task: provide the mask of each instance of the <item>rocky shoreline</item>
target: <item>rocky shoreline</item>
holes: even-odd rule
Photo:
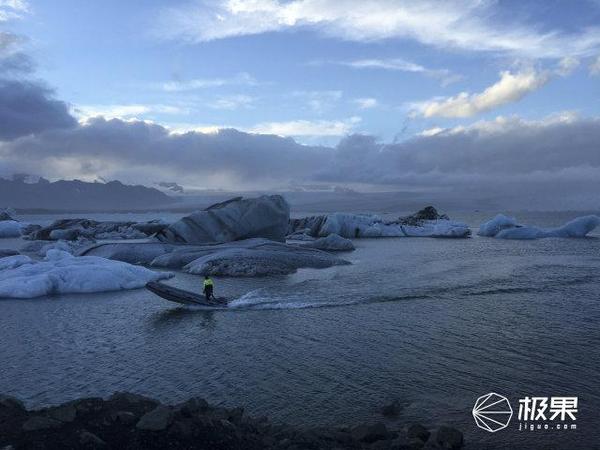
[[[27,410],[19,400],[9,396],[0,395],[0,449],[77,449],[81,448],[114,449],[164,449],[168,448],[203,449],[286,449],[290,450],[309,449],[460,449],[463,444],[462,432],[444,425],[431,431],[420,424],[410,424],[391,429],[382,422],[351,427],[337,427],[301,428],[271,423],[267,417],[256,418],[245,415],[242,407],[231,409],[209,405],[204,399],[196,397],[176,405],[165,405],[153,399],[132,393],[116,393],[107,399],[97,398],[85,398],[38,410]],[[382,409],[383,415],[395,415],[396,411],[393,404]]]

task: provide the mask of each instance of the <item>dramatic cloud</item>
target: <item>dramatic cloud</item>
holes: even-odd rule
[[[78,177],[84,179],[93,179],[99,176],[112,179],[117,178],[127,181],[146,182],[159,176],[169,177],[181,184],[181,178],[189,184],[210,186],[212,182],[220,187],[251,186],[255,187],[272,185],[272,181],[305,176],[317,167],[318,162],[326,159],[330,149],[303,146],[290,139],[272,136],[245,133],[230,129],[220,130],[216,133],[205,133],[191,132],[183,134],[174,134],[162,126],[150,123],[95,118],[73,129],[48,131],[14,140],[0,145],[0,159],[14,167],[21,163],[24,172],[31,167],[31,162],[52,172],[49,177]]]
[[[0,140],[13,139],[17,137],[40,132],[50,129],[63,128],[69,128],[76,125],[76,121],[69,113],[67,105],[63,102],[52,98],[52,91],[37,83],[26,81],[0,79]]]
[[[341,62],[337,63],[359,69],[379,69],[406,72],[417,73],[440,80],[441,84],[445,86],[458,81],[463,77],[446,69],[431,69],[415,63],[399,58],[393,58],[391,59],[364,59]]]
[[[520,23],[513,20],[505,25],[501,24],[495,13],[498,2],[486,0],[459,0],[442,2],[431,0],[375,0],[367,2],[360,0],[293,0],[289,1],[269,0],[219,0],[207,2],[191,2],[184,6],[170,8],[162,12],[157,33],[166,38],[181,38],[198,42],[305,27],[313,28],[327,35],[353,41],[373,41],[392,38],[408,38],[427,45],[476,51],[497,51],[535,57],[548,57],[559,58],[570,55],[588,55],[600,46],[600,29],[592,27],[577,33],[568,33],[560,30],[542,31],[530,23]]]
[[[29,73],[33,71],[34,66],[32,60],[21,50],[26,40],[22,37],[9,32],[0,31],[0,77],[14,76],[16,75]]]
[[[501,72],[499,81],[478,94],[461,93],[456,96],[440,100],[434,100],[414,105],[417,113],[425,117],[435,117],[458,118],[470,117],[519,100],[528,94],[540,88],[548,81],[549,77],[547,73],[530,70],[513,74],[507,71]]]
[[[516,118],[503,118],[450,129],[436,129],[401,143],[385,144],[368,135],[349,135],[334,148],[300,145],[290,138],[228,130],[210,133],[173,134],[160,125],[117,120],[91,119],[87,124],[68,129],[46,131],[0,144],[0,159],[11,168],[22,171],[36,167],[52,172],[44,175],[94,179],[100,177],[135,182],[148,182],[162,176],[184,185],[238,189],[248,188],[271,189],[295,183],[319,183],[342,185],[356,185],[443,193],[466,199],[487,194],[511,199],[537,195],[536,200],[564,206],[566,201],[580,201],[589,208],[600,185],[600,153],[596,150],[600,137],[600,118],[586,119],[567,114],[538,121],[526,121]]]

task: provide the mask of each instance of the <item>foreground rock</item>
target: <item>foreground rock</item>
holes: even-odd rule
[[[135,394],[117,393],[107,399],[85,398],[54,407],[33,411],[27,411],[18,400],[0,395],[0,412],[0,448],[47,448],[161,449],[170,448],[230,450],[247,449],[414,449],[425,448],[458,449],[463,445],[463,434],[453,428],[443,426],[431,431],[419,424],[406,428],[400,425],[391,429],[383,423],[362,424],[351,427],[339,427],[299,429],[288,425],[271,423],[267,418],[256,418],[246,415],[242,408],[225,408],[212,406],[200,398],[193,398],[176,405],[164,405],[152,399]]]
[[[584,237],[600,225],[600,216],[593,215],[583,216],[570,221],[561,227],[545,229],[532,226],[524,226],[519,224],[515,218],[499,214],[491,220],[481,224],[478,233],[480,236],[493,237],[500,239],[514,239],[527,240],[552,237],[569,238],[579,238]]]
[[[61,219],[54,222],[48,226],[32,230],[26,237],[31,240],[66,240],[71,241],[79,239],[137,239],[146,238],[166,228],[168,225],[160,221],[142,222],[101,222],[93,220],[76,218],[77,219]]]
[[[288,204],[281,195],[272,195],[249,199],[243,199],[239,197],[212,206],[203,211],[196,212],[172,224],[156,235],[161,241],[169,243],[206,244],[207,243],[221,243],[258,237],[278,241],[284,241],[288,225],[290,209]]]
[[[106,259],[91,256],[85,257],[75,257],[66,252],[58,250],[49,250],[43,261],[36,261],[25,255],[19,255],[0,258],[0,298],[32,298],[54,294],[87,293],[133,289],[143,287],[147,282],[170,278],[172,274],[165,272],[155,272],[145,268],[117,261],[110,261]]]
[[[314,237],[323,237],[335,234],[345,238],[401,237],[429,237],[462,238],[470,236],[471,232],[467,224],[450,220],[446,215],[439,215],[435,209],[430,206],[410,216],[404,217],[394,221],[384,221],[380,216],[369,214],[356,214],[336,213],[319,216],[314,216],[290,220],[288,231],[290,237],[302,234]]]
[[[181,269],[193,274],[241,277],[289,274],[300,268],[325,268],[337,265],[346,265],[350,263],[327,252],[312,248],[308,248],[264,239],[255,238],[221,244],[205,245],[175,245],[158,242],[140,243],[113,243],[99,244],[84,250],[79,254],[97,256],[132,263],[149,265],[155,267]]]

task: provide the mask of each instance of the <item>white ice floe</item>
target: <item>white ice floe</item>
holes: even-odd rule
[[[20,237],[22,233],[22,229],[27,225],[15,220],[4,220],[0,222],[0,238],[5,238]]]
[[[418,225],[403,225],[399,223],[385,223],[381,217],[376,215],[358,214],[335,213],[327,215],[319,230],[319,236],[323,237],[332,234],[337,234],[345,238],[394,237],[466,237],[470,235],[470,230],[467,224],[446,219],[430,220],[423,221]]]
[[[600,217],[595,215],[582,216],[570,221],[561,227],[545,229],[532,226],[524,226],[517,223],[516,219],[499,214],[488,222],[481,224],[478,234],[482,236],[495,237],[501,239],[535,239],[553,237],[567,238],[572,237],[580,238],[585,236],[600,225]]]
[[[48,251],[44,260],[38,262],[24,255],[12,256],[0,259],[0,298],[33,298],[53,294],[86,293],[112,291],[141,288],[148,282],[172,277],[173,273],[163,272],[155,272],[145,268],[121,262],[93,256],[75,257],[64,251],[54,249]]]

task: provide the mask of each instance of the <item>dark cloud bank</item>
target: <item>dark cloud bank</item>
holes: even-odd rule
[[[575,209],[600,207],[600,120],[595,118],[552,118],[537,122],[528,122],[517,119],[500,120],[413,138],[402,143],[386,144],[371,136],[354,135],[343,138],[335,148],[302,145],[289,138],[254,134],[228,129],[212,134],[194,132],[175,134],[157,124],[95,118],[82,125],[71,116],[66,104],[54,98],[52,92],[42,84],[26,78],[28,64],[24,64],[21,76],[14,76],[14,71],[4,70],[0,82],[0,162],[3,175],[13,172],[29,172],[54,178],[93,177],[118,178],[124,181],[151,184],[157,179],[169,179],[183,185],[237,189],[274,189],[296,184],[320,182],[341,185],[363,186],[372,190],[428,193],[433,202],[438,198],[460,200],[466,208],[471,200],[475,207],[485,206],[486,201],[509,208],[548,208]]]

